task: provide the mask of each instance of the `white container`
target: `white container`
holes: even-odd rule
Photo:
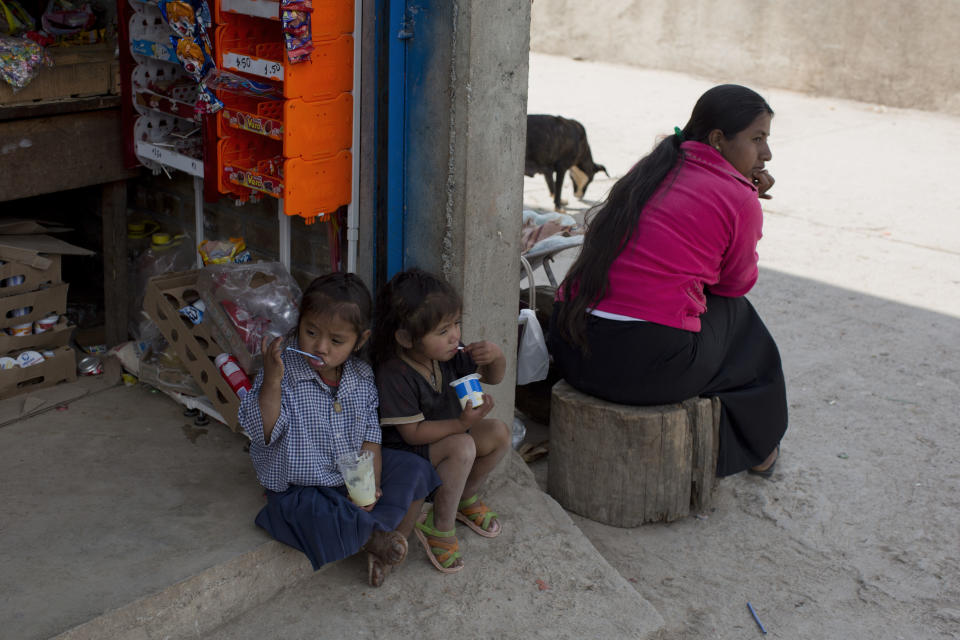
[[[33,330],[34,333],[39,334],[53,329],[56,325],[59,319],[59,314],[52,314],[45,318],[38,320],[34,323]]]

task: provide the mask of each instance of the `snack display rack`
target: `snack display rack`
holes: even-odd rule
[[[193,119],[198,86],[183,70],[170,38],[171,32],[154,0],[129,0],[129,6],[132,11],[127,22],[127,36],[129,79],[129,90],[124,97],[132,102],[133,151],[138,161],[155,172],[176,168],[197,177],[203,177],[203,148],[200,124]]]
[[[328,218],[330,213],[351,202],[352,184],[353,89],[354,11],[353,0],[312,0],[311,37],[313,49],[308,60],[292,63],[285,50],[280,3],[267,0],[215,0],[214,9],[217,67],[274,85],[283,100],[218,91],[218,97],[225,106],[217,115],[217,185],[220,192],[241,201],[264,194],[279,199],[281,214],[301,216],[307,224]]]
[[[290,218],[298,216],[307,224],[327,220],[345,206],[348,221],[354,216],[357,181],[358,112],[354,97],[358,89],[359,24],[362,0],[311,0],[306,5],[290,0],[173,0],[118,0],[118,23],[120,34],[120,73],[126,166],[145,166],[155,173],[181,171],[193,176],[196,242],[202,241],[204,233],[204,204],[225,196],[238,205],[268,197],[276,199],[280,262],[290,267]],[[210,67],[195,68],[188,50],[183,61],[178,58],[179,39],[172,38],[185,14],[191,15],[209,40]],[[310,32],[299,42],[308,43],[309,57],[300,59],[291,52],[291,12],[299,7],[309,13]],[[330,227],[329,232],[336,235],[341,227]]]

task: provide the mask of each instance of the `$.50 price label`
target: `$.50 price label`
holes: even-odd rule
[[[283,80],[283,66],[280,62],[232,53],[224,53],[223,60],[224,67],[251,74],[275,80]]]

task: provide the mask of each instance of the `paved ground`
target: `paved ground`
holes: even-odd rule
[[[772,638],[960,638],[960,566],[956,533],[960,525],[960,464],[957,402],[960,372],[960,190],[954,149],[960,140],[960,118],[757,88],[774,108],[769,169],[778,180],[765,209],[760,281],[750,296],[780,344],[787,378],[792,421],[773,483],[742,475],[720,481],[715,512],[676,523],[621,530],[574,518],[598,549],[665,617],[664,638],[744,638],[759,633],[745,606],[751,600]],[[715,80],[532,54],[528,111],[571,116],[584,122],[596,161],[606,165],[615,179],[652,147],[656,137],[684,124],[698,95],[726,78]],[[540,176],[526,179],[526,206],[551,208]],[[599,200],[613,182],[601,175],[586,195]],[[581,215],[586,206],[567,193],[571,212]]]
[[[714,511],[674,523],[623,530],[569,516],[538,488],[548,471],[549,457],[532,465],[533,475],[513,456],[487,488],[506,522],[505,535],[490,542],[462,532],[469,569],[445,578],[431,569],[418,548],[380,591],[363,587],[364,563],[354,558],[312,575],[301,558],[268,541],[250,522],[261,501],[239,437],[216,424],[199,434],[171,401],[140,389],[119,387],[71,402],[67,411],[51,411],[0,428],[0,567],[0,636],[15,638],[46,638],[105,612],[104,616],[67,634],[72,638],[420,636],[581,638],[738,639],[760,635],[745,606],[751,601],[772,638],[960,639],[960,564],[956,543],[960,520],[960,421],[956,412],[960,371],[960,191],[953,152],[960,140],[960,119],[758,88],[775,108],[770,169],[777,179],[761,245],[761,279],[751,296],[780,345],[788,381],[792,420],[773,482],[740,475],[720,481]],[[529,112],[558,113],[584,122],[596,159],[618,177],[663,134],[684,123],[696,98],[715,81],[534,54],[531,58]],[[542,178],[526,179],[525,206],[549,208]],[[598,199],[613,182],[600,176],[587,196]],[[529,425],[533,441],[550,434],[547,426]],[[586,207],[568,194],[574,214]]]

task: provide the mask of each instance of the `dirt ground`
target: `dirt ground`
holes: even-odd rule
[[[574,516],[574,520],[601,553],[665,619],[661,638],[745,638],[762,635],[746,605],[751,602],[770,638],[960,639],[960,417],[960,182],[956,179],[960,118],[779,91],[755,86],[774,108],[769,169],[777,182],[766,202],[759,283],[749,296],[780,345],[788,385],[790,424],[773,480],[740,474],[720,481],[712,511],[672,523],[620,530]],[[578,119],[585,125],[595,160],[607,166],[611,179],[599,174],[583,202],[574,199],[568,180],[564,195],[578,219],[661,136],[684,124],[697,97],[710,86],[737,79],[707,79],[531,53],[528,112],[557,114]],[[552,207],[542,177],[525,178],[525,207],[549,211]],[[549,465],[548,458],[532,466],[541,483]],[[557,262],[561,273],[572,257],[569,252]]]

